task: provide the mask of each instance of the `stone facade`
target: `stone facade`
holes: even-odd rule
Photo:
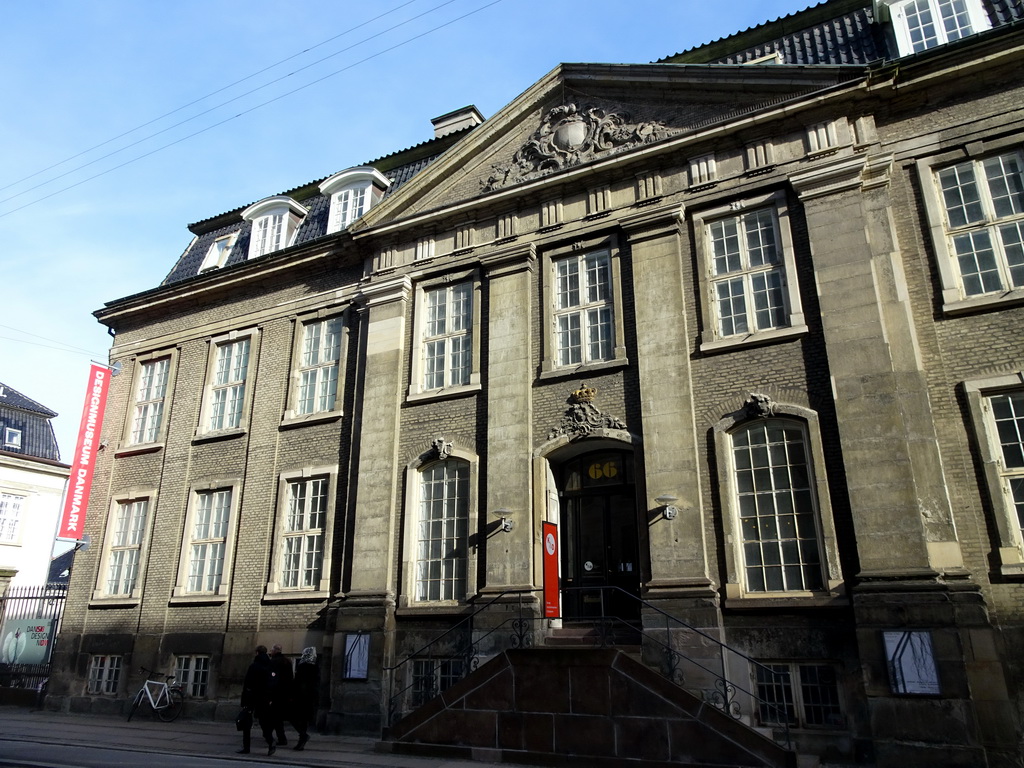
[[[506,621],[527,618],[535,644],[558,625],[543,618],[542,522],[561,524],[563,622],[611,613],[665,638],[689,659],[721,665],[756,694],[792,696],[792,736],[798,751],[867,765],[1021,765],[1024,604],[1021,525],[1004,490],[991,398],[1024,391],[1023,288],[970,293],[948,248],[938,174],[949,167],[1006,158],[1011,209],[1021,201],[1023,31],[1008,25],[940,50],[873,67],[562,65],[377,203],[349,228],[213,270],[108,304],[96,316],[118,333],[110,355],[123,369],[113,380],[104,430],[109,446],[98,465],[88,526],[95,546],[78,556],[49,696],[52,706],[115,711],[134,685],[129,670],[202,664],[209,675],[190,712],[231,717],[254,644],[280,642],[291,655],[312,644],[323,653],[322,727],[378,729],[399,669],[426,686],[447,684],[454,644],[422,648],[473,612],[479,657],[512,633]],[[309,372],[309,329],[337,318],[337,395],[306,414],[297,403]],[[145,500],[135,580],[111,586],[118,512]],[[137,439],[141,383],[156,361],[166,378],[162,417],[149,439]],[[233,424],[213,422],[217,387],[231,385],[229,351],[248,358]],[[296,543],[296,492],[322,496],[310,543]],[[197,571],[202,540],[223,548],[222,577],[211,581]],[[94,686],[97,658],[119,658],[121,682],[107,693]],[[750,701],[727,690],[726,701],[751,726],[772,724]],[[196,527],[218,498],[226,505],[214,532]],[[193,228],[201,238],[242,217],[226,214]],[[705,634],[665,628],[665,613]]]

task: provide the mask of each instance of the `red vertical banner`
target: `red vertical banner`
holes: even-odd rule
[[[560,618],[559,558],[558,549],[558,527],[555,523],[542,522],[543,552],[544,600],[544,618]]]
[[[93,364],[91,367],[75,453],[72,461],[68,487],[57,537],[76,540],[82,539],[92,481],[96,451],[99,446],[101,429],[111,372],[106,366]]]

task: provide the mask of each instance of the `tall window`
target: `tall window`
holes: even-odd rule
[[[188,552],[189,566],[187,591],[193,593],[215,592],[222,582],[226,543],[231,506],[232,489],[226,489],[197,492]]]
[[[970,297],[1024,287],[1024,165],[1020,150],[981,160],[971,160],[937,171],[937,179],[945,212],[945,223],[950,253],[958,268],[963,296]]]
[[[145,531],[148,512],[149,499],[139,499],[118,503],[113,524],[114,528],[108,558],[108,565],[106,593],[112,596],[119,595],[130,596],[135,589],[138,576],[140,552]]]
[[[197,698],[205,697],[207,693],[210,671],[210,657],[203,655],[192,655],[190,656],[177,656],[175,667],[175,677],[187,696]]]
[[[1003,484],[1003,493],[1009,505],[1015,512],[1015,527],[1019,542],[1024,543],[1024,390],[989,396],[989,409],[999,447],[999,471]]]
[[[776,592],[821,590],[824,585],[816,504],[804,429],[796,423],[767,418],[744,426],[732,434],[733,461],[746,587],[747,592]]]
[[[707,225],[712,277],[711,282],[716,310],[719,337],[728,337],[782,327],[788,324],[788,314],[786,305],[785,276],[780,249],[776,216],[773,207],[761,209],[711,222]]]
[[[210,431],[237,428],[241,423],[249,361],[250,339],[246,337],[238,340],[218,344],[216,348],[216,357],[210,396],[209,419],[208,427]]]
[[[320,583],[324,544],[324,530],[328,505],[328,479],[324,477],[289,481],[281,569],[281,587],[299,589],[317,588]]]
[[[89,694],[105,694],[112,695],[117,693],[122,665],[122,657],[118,655],[93,655],[90,660],[87,688]]]
[[[417,601],[456,600],[465,598],[467,577],[467,549],[469,518],[469,465],[462,461],[448,460],[432,464],[420,473],[420,501],[415,571],[416,575],[415,595]]]
[[[19,520],[24,497],[3,492],[0,496],[0,542],[12,543],[17,541]]]
[[[279,250],[283,247],[283,238],[285,214],[277,213],[257,219],[254,223],[251,237],[253,241],[250,247],[250,256],[261,256],[274,251]]]
[[[957,40],[992,26],[979,0],[907,0],[893,5],[892,12],[899,50],[902,55],[916,53]]]
[[[564,366],[612,359],[614,346],[614,324],[612,304],[611,265],[609,252],[604,251],[560,259],[553,263],[555,286],[555,344],[557,365]]]
[[[299,377],[298,400],[295,411],[302,415],[334,410],[337,397],[342,330],[342,319],[337,317],[306,323],[303,327],[303,336]]]
[[[768,663],[754,667],[758,697],[759,719],[762,725],[788,725],[792,727],[818,728],[843,727],[845,720],[841,706],[836,669],[830,665],[790,663]]]
[[[140,367],[138,387],[136,392],[135,407],[132,425],[131,444],[149,443],[156,441],[160,435],[170,360],[165,358],[143,362]]]
[[[426,316],[423,331],[423,389],[428,390],[469,384],[472,365],[472,283],[465,282],[455,285],[448,285],[426,291],[424,296]]]

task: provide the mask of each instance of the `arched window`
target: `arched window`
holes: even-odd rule
[[[752,592],[820,591],[823,587],[821,541],[816,497],[804,428],[797,422],[769,418],[746,424],[731,434],[733,470],[735,475],[735,499],[741,538],[745,591]]]
[[[470,466],[468,462],[452,459],[431,463],[419,471],[419,504],[416,534],[415,575],[415,598],[416,602],[465,599],[467,590],[468,557],[467,553],[470,501]]]

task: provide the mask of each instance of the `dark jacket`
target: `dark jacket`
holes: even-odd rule
[[[296,669],[294,679],[294,694],[296,709],[307,716],[316,709],[319,699],[320,673],[318,665],[314,663],[300,663]]]
[[[270,663],[272,675],[270,690],[270,697],[275,708],[283,708],[290,704],[293,694],[293,677],[292,662],[283,654],[276,654],[270,657]]]
[[[258,714],[264,710],[270,702],[272,677],[271,659],[265,652],[257,655],[248,669],[244,680],[241,701],[242,707],[254,710]]]

